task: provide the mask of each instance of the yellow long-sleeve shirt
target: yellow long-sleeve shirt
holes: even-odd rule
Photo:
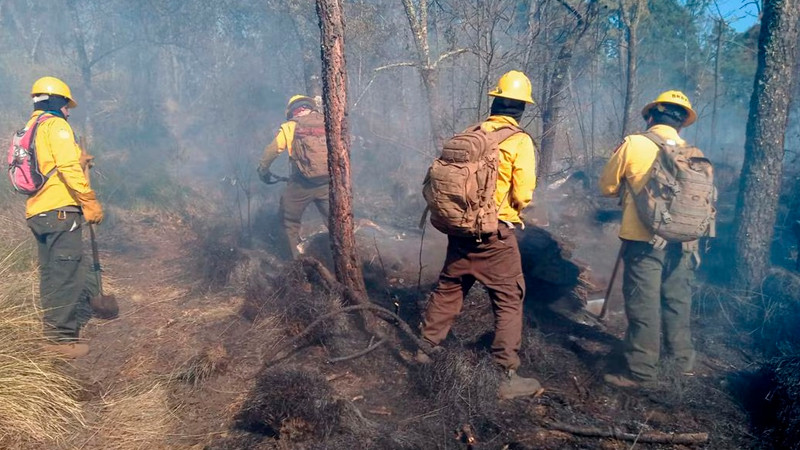
[[[622,199],[623,215],[619,237],[628,240],[650,242],[654,236],[646,227],[639,218],[633,198],[629,193],[628,188],[638,192],[642,189],[649,179],[649,172],[658,153],[659,147],[653,141],[642,135],[628,135],[609,159],[599,180],[599,188],[602,195],[612,197],[619,195],[623,182],[627,185]],[[676,129],[666,125],[655,125],[648,130],[666,140],[671,140],[680,145],[685,143],[678,133]]]
[[[264,151],[258,167],[258,173],[266,173],[274,161],[283,151],[287,151],[291,157],[292,151],[292,143],[294,139],[294,133],[297,123],[294,121],[287,121],[281,125],[274,139],[267,146]]]
[[[56,171],[36,194],[28,198],[26,206],[26,218],[45,212],[69,206],[80,206],[75,193],[86,193],[92,190],[83,172],[79,160],[81,153],[80,148],[75,141],[73,131],[67,121],[60,117],[54,116],[41,123],[38,127],[35,138],[36,155],[40,170],[44,175],[56,167]],[[32,126],[35,120],[44,111],[34,111],[26,126]]]
[[[514,223],[523,223],[519,213],[533,200],[533,194],[536,184],[536,171],[535,150],[531,137],[525,133],[518,133],[513,135],[499,144],[499,163],[497,185],[495,195],[495,199],[499,207],[498,216],[499,220]],[[507,124],[519,126],[516,120],[509,116],[490,116],[481,126],[486,131],[493,131]]]

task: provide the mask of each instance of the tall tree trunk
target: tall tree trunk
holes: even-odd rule
[[[593,22],[597,17],[597,1],[591,0],[587,3],[586,9],[582,14],[573,8],[564,0],[559,1],[575,19],[575,25],[561,46],[552,71],[549,77],[549,85],[545,90],[547,96],[542,113],[542,131],[540,161],[537,167],[537,173],[544,184],[548,181],[552,171],[553,161],[555,156],[557,137],[561,127],[561,112],[566,98],[569,67],[571,63],[574,50]]]
[[[82,101],[84,105],[91,105],[93,101],[92,66],[86,50],[86,46],[82,24],[80,22],[78,7],[76,0],[68,0],[67,4],[72,20],[75,47],[78,58],[78,63],[85,91]],[[88,146],[91,147],[93,136],[93,129],[92,116],[90,111],[86,108],[83,135],[86,136]]]
[[[313,22],[310,22],[306,16],[307,11],[311,4],[309,0],[302,1],[296,0],[287,2],[288,9],[297,37],[299,46],[301,50],[303,67],[303,77],[305,90],[304,95],[313,96],[321,95],[321,89],[319,77],[319,63],[316,52],[316,43],[319,42],[318,32],[313,26]]]
[[[736,216],[739,220],[735,240],[736,251],[734,279],[738,287],[750,291],[757,289],[764,278],[768,265],[781,183],[784,153],[784,142],[792,93],[794,72],[796,65],[800,0],[765,0],[759,39],[758,63],[746,132],[745,153],[738,198]]]
[[[431,58],[428,36],[428,15],[427,0],[422,0],[415,6],[412,0],[402,0],[406,14],[412,33],[417,51],[417,66],[422,80],[426,98],[429,106],[428,111],[434,149],[440,148],[445,138],[445,123],[443,115],[444,110],[438,97],[438,68]]]
[[[637,87],[638,30],[638,26],[641,16],[646,5],[642,0],[635,0],[626,6],[625,2],[621,2],[620,6],[620,10],[624,27],[627,48],[626,55],[626,84],[622,123],[622,138],[631,133],[634,110],[634,103]]]
[[[716,147],[716,138],[718,113],[718,104],[721,57],[721,51],[724,20],[720,18],[716,21],[717,29],[717,35],[715,53],[715,61],[714,72],[712,108],[711,117],[710,143],[709,148],[714,150]]]
[[[357,256],[352,209],[351,174],[349,148],[349,134],[347,116],[347,80],[344,43],[345,29],[342,0],[316,0],[317,15],[320,19],[323,100],[328,152],[328,164],[331,178],[330,185],[330,208],[329,227],[335,273],[338,280],[345,286],[360,294],[366,302],[366,291],[360,264]]]

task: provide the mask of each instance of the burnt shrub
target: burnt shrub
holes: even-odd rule
[[[428,400],[426,404],[433,410],[439,411],[440,421],[426,421],[422,428],[429,424],[428,429],[419,431],[427,433],[431,442],[440,442],[446,439],[452,439],[450,432],[465,423],[472,424],[477,432],[486,439],[490,436],[498,434],[497,419],[499,410],[498,405],[498,388],[500,381],[500,371],[488,354],[460,348],[451,348],[436,354],[431,363],[414,367],[410,373],[413,386],[417,392]],[[447,430],[446,436],[442,434],[442,430]]]
[[[321,374],[299,369],[271,368],[261,372],[258,376],[256,384],[235,419],[237,428],[289,441],[302,441],[310,439],[326,439],[339,429],[345,409],[344,404],[341,400],[334,398],[334,390]]]

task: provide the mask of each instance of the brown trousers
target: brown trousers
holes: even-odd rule
[[[286,246],[294,259],[300,254],[297,246],[300,242],[301,219],[306,208],[313,202],[322,216],[327,220],[329,213],[329,184],[325,182],[321,184],[307,181],[298,176],[293,176],[288,183],[280,202],[280,212],[282,219]]]
[[[501,223],[499,232],[476,243],[476,239],[449,236],[446,259],[436,287],[430,298],[424,317],[422,336],[426,341],[435,346],[445,339],[455,319],[461,312],[464,297],[476,280],[482,283],[488,290],[493,309],[495,334],[491,349],[495,362],[507,369],[516,370],[520,364],[518,353],[521,343],[523,303],[525,287],[518,244],[513,230]]]

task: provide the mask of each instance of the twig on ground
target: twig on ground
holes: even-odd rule
[[[593,437],[608,438],[643,443],[678,444],[699,444],[706,443],[709,437],[708,433],[704,432],[692,433],[668,433],[655,431],[637,434],[623,432],[613,428],[603,429],[577,426],[556,422],[549,422],[544,425],[551,429],[585,437]]]
[[[381,346],[386,342],[386,338],[380,340],[374,344],[369,346],[363,350],[350,355],[332,358],[328,359],[328,363],[332,363],[341,362],[358,358],[367,354]]]

